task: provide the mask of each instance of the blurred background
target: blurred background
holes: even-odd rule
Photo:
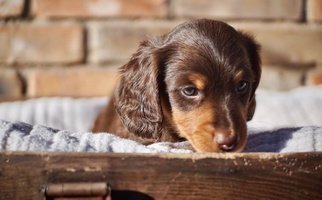
[[[117,68],[124,64],[136,50],[141,41],[155,35],[160,35],[168,32],[177,25],[189,19],[207,18],[225,21],[236,28],[253,34],[262,47],[263,74],[260,88],[276,90],[289,90],[302,86],[322,84],[322,0],[316,0],[0,0],[0,99],[16,99],[46,96],[62,96],[81,97],[104,96],[108,95],[112,92],[116,78]]]

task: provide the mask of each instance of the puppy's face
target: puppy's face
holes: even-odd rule
[[[250,101],[251,89],[254,78],[249,68],[245,67],[239,67],[232,71],[225,71],[221,73],[215,72],[201,73],[197,66],[190,66],[188,65],[175,72],[174,76],[171,75],[167,76],[167,84],[173,119],[180,136],[188,139],[188,140],[197,151],[203,152],[238,151],[243,148],[247,137],[246,128],[247,117],[250,106],[256,106]]]
[[[258,75],[254,70],[251,61],[251,57],[243,40],[243,35],[232,29],[228,29],[225,33],[212,35],[200,35],[189,40],[183,41],[176,49],[166,67],[165,78],[165,83],[169,97],[173,121],[180,136],[186,138],[198,152],[225,152],[229,151],[234,152],[242,150],[246,142],[247,134],[246,121],[251,119],[254,112],[255,106],[254,91],[257,87]]]

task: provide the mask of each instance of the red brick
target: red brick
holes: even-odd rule
[[[127,61],[130,57],[138,48],[141,41],[145,40],[150,37],[154,36],[158,36],[168,32],[177,24],[171,22],[153,21],[137,21],[133,22],[125,21],[112,21],[110,22],[94,23],[90,24],[89,29],[88,45],[89,55],[89,60],[96,63],[112,61],[116,60]]]
[[[307,18],[309,21],[322,22],[322,1],[320,0],[307,0],[307,4],[306,8]]]
[[[53,25],[17,24],[0,26],[0,47],[2,51],[0,51],[0,63],[16,63],[20,64],[29,63],[76,63],[84,60],[84,49],[83,45],[84,41],[83,30],[82,26],[76,25],[61,25],[57,24]]]
[[[25,1],[23,0],[1,0],[0,3],[0,18],[4,18],[13,17],[21,16],[23,11]]]
[[[246,32],[252,33],[258,41],[262,46],[262,59],[264,64],[274,64],[297,65],[309,66],[315,63],[322,63],[322,25],[314,24],[304,24],[282,23],[271,23],[267,24],[259,23],[232,23],[231,25],[238,29],[243,30]]]
[[[256,39],[262,46],[261,56],[264,64],[276,64],[309,66],[315,63],[322,63],[322,58],[321,54],[322,50],[322,25],[316,24],[271,23],[230,23],[236,28],[248,32],[254,35]],[[146,39],[150,36],[161,35],[169,31],[181,21],[168,22],[152,21],[137,22],[115,21],[106,22],[92,23],[89,27],[88,47],[89,53],[89,61],[94,62],[107,62],[115,60],[122,60],[125,62],[138,48],[140,41]]]
[[[77,67],[73,68],[59,68],[47,70],[45,69],[37,69],[30,71],[27,75],[27,97],[52,96],[64,96],[81,97],[104,96],[110,95],[112,93],[115,83],[117,74],[116,70],[102,68],[88,67],[90,68],[82,67]]]
[[[7,27],[1,26],[0,27],[0,63],[3,62],[7,62],[5,61],[9,60],[10,56],[11,37],[11,33]]]
[[[282,66],[265,65],[262,69],[262,76],[259,87],[262,88],[274,90],[288,90],[296,88],[303,85],[303,78],[304,74],[303,70],[299,69],[293,69],[288,67]]]
[[[200,17],[227,19],[254,19],[277,20],[293,20],[298,21],[302,19],[303,7],[303,1],[301,0],[244,0],[238,0],[240,1],[232,0],[172,0],[171,8],[171,15],[178,17],[185,17],[202,18]]]
[[[168,13],[167,8],[167,0],[53,0],[35,0],[32,7],[33,14],[38,17],[60,18],[69,17],[83,18],[102,17],[166,17]]]
[[[13,98],[22,97],[22,82],[19,77],[17,72],[15,70],[11,69],[0,68],[0,98]]]

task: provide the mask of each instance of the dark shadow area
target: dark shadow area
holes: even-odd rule
[[[124,191],[120,190],[118,191],[112,190],[111,195],[112,200],[154,200],[153,198],[145,194],[139,192],[133,191]]]
[[[128,191],[118,190],[112,190],[111,193],[111,199],[114,200],[154,200],[153,198],[143,193],[134,191]],[[93,197],[89,196],[85,196],[80,197],[75,196],[71,197],[63,197],[63,199],[88,199],[86,198],[90,199]],[[53,197],[46,197],[46,200],[54,200],[57,198]],[[96,199],[101,199],[99,198],[105,199],[105,197],[96,197]]]
[[[263,132],[251,135],[249,135],[244,152],[279,152],[284,148],[286,147],[286,143],[292,138],[294,133],[300,130],[302,128],[281,128],[283,129],[278,129],[276,130]]]

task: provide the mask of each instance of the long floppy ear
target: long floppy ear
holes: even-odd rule
[[[252,85],[252,90],[250,98],[248,107],[247,120],[251,120],[254,114],[256,105],[255,94],[255,92],[259,84],[261,76],[261,68],[260,49],[260,45],[256,43],[256,42],[253,37],[247,34],[242,34],[244,38],[244,44],[248,55],[252,70],[255,76],[255,80]]]
[[[161,130],[163,118],[160,102],[158,81],[160,70],[157,56],[155,54],[157,48],[153,45],[151,41],[145,41],[141,43],[139,50],[132,56],[130,61],[121,68],[121,74],[119,82],[115,92],[114,99],[115,108],[120,118],[127,130],[142,138],[149,138],[158,139],[161,135]]]

